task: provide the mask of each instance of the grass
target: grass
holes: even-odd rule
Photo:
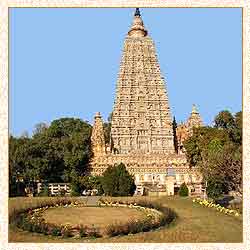
[[[63,200],[65,201],[69,200],[75,202],[73,201],[77,201],[84,204],[86,203],[88,198],[86,197],[76,198],[78,197],[18,197],[14,198],[10,198],[9,201],[9,217],[18,210],[24,210],[29,208],[33,208],[44,205],[51,205],[57,203],[55,202],[61,203],[59,202]]]
[[[76,225],[81,224],[85,226],[91,227],[93,225],[98,228],[104,228],[107,224],[116,223],[122,223],[126,222],[130,219],[140,219],[146,215],[142,212],[138,211],[134,209],[127,208],[105,207],[106,208],[100,207],[78,207],[74,208],[50,208],[44,212],[43,217],[46,222],[57,224],[64,224],[68,223],[71,225]]]
[[[90,243],[99,242],[133,242],[137,243],[141,242],[156,243],[160,243],[167,242],[172,243],[176,242],[178,243],[197,242],[230,243],[239,243],[243,241],[242,230],[242,217],[234,217],[220,213],[210,208],[204,207],[192,202],[191,198],[169,197],[163,197],[159,198],[155,197],[143,197],[143,199],[154,201],[155,200],[159,201],[165,206],[174,209],[178,216],[176,220],[167,227],[163,227],[154,231],[140,233],[133,235],[113,237],[111,238],[87,239],[57,238],[57,237],[46,236],[34,233],[25,232],[11,226],[9,229],[9,242],[62,242],[92,242]],[[11,210],[13,205],[21,204],[20,199],[17,204],[16,198],[11,198],[9,205]],[[130,197],[128,198],[117,198],[117,200],[125,199],[134,201],[138,198]],[[25,200],[27,198],[17,198]],[[88,220],[88,215],[85,219]]]

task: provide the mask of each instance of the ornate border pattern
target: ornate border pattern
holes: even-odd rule
[[[250,2],[247,0],[172,0],[165,1],[159,0],[150,0],[138,1],[129,0],[125,1],[121,0],[118,1],[114,0],[53,0],[1,0],[0,3],[0,167],[0,198],[1,202],[0,211],[1,224],[0,231],[1,247],[4,249],[85,249],[135,249],[149,249],[147,248],[161,249],[250,249],[250,213],[249,209],[250,199],[250,132],[250,61]],[[244,194],[244,209],[243,213],[244,221],[243,225],[244,229],[244,238],[242,244],[227,244],[223,243],[211,244],[202,243],[172,244],[81,244],[55,244],[27,243],[9,244],[8,241],[8,150],[8,99],[9,90],[8,79],[8,57],[9,53],[8,48],[8,7],[180,7],[190,8],[193,7],[241,7],[243,12],[243,62],[242,66],[243,76],[243,168]]]

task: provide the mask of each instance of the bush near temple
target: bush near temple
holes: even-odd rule
[[[178,194],[179,192],[179,196],[186,197],[184,196],[188,196],[189,192],[187,185],[184,183],[181,184]]]
[[[104,173],[101,181],[102,185],[102,187],[106,195],[113,196],[129,196],[134,194],[136,186],[135,185],[134,180],[132,175],[130,175],[125,166],[123,163],[118,164],[120,165],[115,165],[111,167],[108,167]]]

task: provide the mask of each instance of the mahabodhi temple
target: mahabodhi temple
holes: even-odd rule
[[[162,195],[172,195],[177,192],[180,185],[185,182],[189,188],[190,194],[202,194],[202,177],[197,169],[189,166],[185,154],[183,143],[185,139],[192,135],[193,127],[202,126],[202,120],[194,104],[190,116],[186,122],[178,125],[176,129],[176,134],[177,146],[174,145],[173,123],[165,81],[161,73],[158,61],[154,43],[143,23],[139,9],[136,8],[131,27],[127,34],[124,45],[116,89],[116,95],[112,115],[110,141],[107,145],[105,142],[103,123],[101,115],[98,111],[94,118],[94,122],[91,140],[93,155],[90,165],[90,173],[93,175],[101,175],[109,165],[124,163],[128,171],[134,175],[136,187],[136,194],[140,195],[144,193]]]

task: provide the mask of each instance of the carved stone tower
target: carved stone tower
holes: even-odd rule
[[[104,131],[103,127],[103,123],[102,118],[99,112],[97,112],[94,118],[94,123],[91,136],[91,145],[94,156],[103,155],[106,153],[105,144]]]
[[[178,153],[183,153],[185,152],[184,145],[184,141],[186,140],[193,135],[193,128],[196,127],[202,127],[203,125],[203,123],[200,115],[197,109],[196,105],[193,104],[191,113],[188,119],[187,119],[186,123],[182,123],[178,125],[177,130],[177,135],[178,149]]]
[[[118,154],[139,153],[163,153],[170,154],[174,152],[173,134],[172,127],[172,121],[164,79],[161,74],[154,44],[143,24],[138,7],[135,12],[133,22],[124,43],[124,47],[117,84],[115,101],[111,125],[111,138],[113,145],[113,152]]]
[[[195,127],[199,127],[203,126],[203,123],[200,115],[197,109],[196,105],[193,104],[191,114],[187,121],[187,124],[186,125],[189,131],[189,135],[192,135],[193,131],[194,126]]]

